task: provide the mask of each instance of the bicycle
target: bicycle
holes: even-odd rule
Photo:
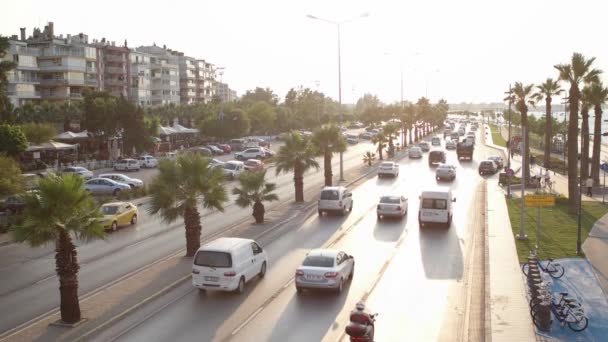
[[[551,311],[560,323],[562,327],[567,324],[570,329],[576,332],[580,332],[586,329],[588,325],[588,318],[585,316],[584,311],[580,304],[566,301],[564,305],[560,306],[552,302],[550,304]],[[532,316],[534,325],[541,329],[542,328],[538,318],[539,311],[535,311]]]
[[[557,279],[561,278],[564,275],[565,271],[564,267],[560,264],[553,261],[553,259],[548,259],[544,261],[538,259],[537,264],[539,269],[549,274],[552,278]],[[528,275],[529,265],[527,261],[526,263],[522,264],[522,271],[527,277]],[[545,266],[543,266],[542,262],[546,262]]]

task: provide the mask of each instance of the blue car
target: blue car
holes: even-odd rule
[[[110,179],[102,178],[94,178],[89,180],[84,184],[84,188],[92,194],[97,195],[106,194],[110,194],[116,196],[122,191],[128,191],[132,188],[127,184],[121,183]]]

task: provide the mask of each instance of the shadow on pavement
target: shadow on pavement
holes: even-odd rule
[[[421,258],[426,277],[430,279],[461,279],[463,275],[463,253],[460,244],[459,238],[456,231],[455,222],[452,222],[452,225],[449,229],[441,226],[426,224],[424,228],[421,228],[419,234]]]
[[[405,230],[405,227],[407,223],[407,215],[401,218],[399,217],[383,217],[382,221],[378,220],[374,228],[374,238],[377,240],[391,242],[397,241],[402,235]]]

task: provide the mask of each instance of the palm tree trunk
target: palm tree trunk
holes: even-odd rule
[[[581,157],[580,161],[581,167],[580,175],[582,180],[586,180],[589,175],[589,126],[588,107],[584,105],[581,111],[582,120],[581,129]]]
[[[578,128],[578,111],[579,91],[575,86],[571,86],[569,91],[570,111],[569,115],[568,138],[567,145],[568,143],[568,197],[569,213],[574,214],[577,212],[578,196],[579,187],[578,182],[578,138],[577,134]]]
[[[552,137],[552,120],[551,105],[552,99],[549,95],[546,98],[546,115],[545,138],[544,157],[543,164],[545,168],[549,168],[550,166],[551,147]]]
[[[525,149],[522,152],[522,165],[528,167],[523,167],[522,171],[523,175],[523,179],[525,180],[524,184],[527,184],[530,178],[530,156],[529,135],[529,131],[527,115],[527,109],[521,111],[521,117],[522,127],[525,127],[525,133],[523,137]]]
[[[595,119],[594,122],[594,134],[593,139],[594,142],[592,154],[591,169],[591,176],[594,180],[594,184],[600,184],[599,179],[600,158],[601,146],[601,134],[602,110],[601,105],[595,105],[594,108]]]
[[[200,215],[196,207],[186,207],[185,210],[184,215],[185,231],[187,251],[186,252],[186,257],[193,257],[199,248],[200,246],[200,238],[201,232]]]
[[[383,160],[382,148],[383,143],[384,142],[380,141],[378,143],[378,150],[379,156],[379,160]]]
[[[405,126],[403,126],[401,132],[401,138],[402,144],[401,142],[402,148],[405,148],[407,146],[406,141],[406,135],[407,131]]]
[[[63,229],[60,229],[60,233],[56,242],[56,270],[60,284],[60,309],[62,322],[72,324],[81,320],[81,313],[79,305],[78,292],[78,280],[77,276],[79,269],[76,249],[69,234]]]
[[[412,136],[413,132],[412,131],[412,127],[410,126],[408,130],[409,134],[408,135],[409,140],[408,144],[411,145],[413,143]]]
[[[302,202],[304,201],[303,190],[303,173],[301,169],[300,171],[300,168],[296,166],[294,169],[294,179],[295,197],[295,201],[298,202]]]
[[[332,186],[332,179],[333,175],[332,173],[331,156],[331,152],[330,150],[326,148],[324,152],[324,168],[325,186]]]

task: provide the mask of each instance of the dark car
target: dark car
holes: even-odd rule
[[[25,206],[25,204],[21,196],[15,195],[11,196],[8,196],[4,201],[2,205],[2,211],[7,211],[12,214],[16,214],[21,212]]]
[[[486,159],[494,161],[496,163],[497,169],[502,169],[504,166],[504,162],[502,157],[498,156],[491,156]]]
[[[224,153],[231,153],[232,151],[232,149],[230,145],[226,144],[218,144],[216,146],[224,151]]]
[[[495,174],[497,171],[497,167],[495,162],[491,160],[484,160],[479,164],[478,171],[480,175],[489,174]]]
[[[431,166],[436,166],[440,164],[444,164],[446,161],[446,155],[444,151],[442,150],[434,150],[429,153],[428,162],[430,167]]]
[[[214,154],[212,155],[223,155],[224,153],[224,151],[220,148],[214,145],[206,145],[208,146],[204,146],[208,149]]]

